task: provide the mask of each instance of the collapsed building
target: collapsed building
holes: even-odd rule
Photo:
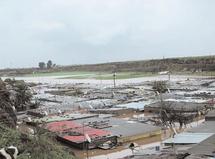
[[[187,102],[183,102],[161,101],[163,102],[158,102],[147,105],[144,107],[144,111],[145,115],[155,114],[159,114],[161,109],[167,109],[172,110],[179,113],[199,113],[206,114],[206,110],[211,108],[209,104],[205,103],[197,103]]]
[[[47,102],[43,100],[44,104],[43,109],[38,110],[28,111],[28,115],[42,117],[27,123],[32,123],[41,124],[41,126],[47,125],[44,128],[56,134],[58,140],[71,146],[80,149],[92,149],[99,148],[106,149],[121,145],[129,144],[132,142],[136,142],[142,144],[160,141],[162,140],[162,131],[160,127],[165,128],[160,124],[156,124],[160,126],[154,126],[153,117],[162,119],[161,123],[172,121],[173,122],[190,123],[197,119],[202,119],[208,110],[212,108],[210,104],[206,103],[182,102],[183,99],[188,99],[186,95],[187,93],[190,100],[190,94],[196,89],[185,89],[179,88],[186,92],[186,94],[180,90],[167,89],[166,98],[164,101],[160,102],[159,96],[154,94],[154,90],[150,89],[152,85],[145,87],[146,83],[142,84],[136,85],[137,89],[128,85],[112,90],[107,88],[98,89],[85,87],[81,94],[73,94],[74,89],[61,90],[60,95],[47,92],[50,96],[46,97],[43,93],[40,97],[47,98]],[[187,136],[197,138],[199,134],[194,135],[190,134],[181,134],[187,137]],[[138,117],[141,111],[143,118],[141,122]],[[143,115],[146,115],[150,122],[145,122],[146,117]],[[167,101],[168,100],[173,97],[174,101]],[[137,122],[132,120],[137,116]],[[166,124],[165,131],[169,128]],[[81,109],[73,109],[76,106]],[[195,140],[192,144],[198,144]],[[85,86],[81,84],[77,84],[78,88],[80,85]],[[166,94],[162,94],[164,99]],[[126,114],[128,116],[122,116],[122,114]],[[122,117],[126,117],[127,119],[122,119]],[[156,103],[148,104],[155,101]],[[168,143],[170,146],[172,141]],[[192,97],[197,95],[195,93]],[[55,90],[54,93],[58,93]],[[53,106],[49,103],[53,103]],[[181,139],[179,135],[179,140]],[[207,135],[204,139],[208,137]]]
[[[125,114],[129,114],[133,113],[134,110],[131,108],[116,107],[112,108],[108,108],[104,109],[106,108],[100,109],[94,109],[90,110],[91,113],[106,114],[112,114],[118,116]]]
[[[144,107],[144,112],[146,116],[153,116],[159,120],[160,120],[161,124],[167,125],[168,126],[175,123],[179,123],[180,124],[180,128],[182,128],[183,124],[186,128],[186,125],[196,120],[201,120],[199,119],[204,118],[204,116],[209,110],[213,109],[213,105],[211,105],[204,103],[200,103],[180,102],[176,102],[164,101],[160,101],[162,102],[153,103],[148,105]]]

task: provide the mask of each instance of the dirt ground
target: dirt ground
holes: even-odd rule
[[[130,143],[125,143],[121,146],[117,146],[116,148],[110,150],[106,150],[98,149],[88,150],[88,153],[89,157],[97,156],[102,155],[104,155],[120,151],[126,149],[128,149]],[[134,142],[138,144],[139,145],[143,145],[155,142],[161,141],[160,137],[156,136],[154,137],[153,137],[145,139],[133,141]],[[82,150],[73,148],[71,148],[72,150],[78,158],[83,159],[87,157],[87,152],[86,150]]]

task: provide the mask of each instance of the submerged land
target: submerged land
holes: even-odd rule
[[[215,124],[214,106],[215,90],[215,56],[209,56],[205,57],[191,57],[128,62],[121,62],[102,64],[70,66],[60,66],[50,69],[28,68],[30,69],[5,69],[0,71],[2,78],[6,83],[17,83],[12,80],[25,81],[32,96],[28,102],[37,103],[39,104],[35,107],[28,106],[24,107],[16,106],[20,109],[14,112],[17,118],[14,124],[19,126],[19,132],[29,135],[37,137],[38,129],[52,134],[54,139],[54,143],[58,144],[64,148],[61,152],[65,151],[70,152],[71,157],[98,159],[116,159],[131,158],[135,159],[144,158],[183,158],[187,159],[194,158],[205,158],[213,156],[214,148],[208,149],[206,143],[210,142],[214,137],[214,132],[213,124]]]

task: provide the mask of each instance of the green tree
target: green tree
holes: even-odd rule
[[[45,62],[39,62],[39,68],[41,69],[45,69],[46,65]]]
[[[47,68],[50,69],[52,68],[53,64],[51,60],[50,59],[47,63]]]

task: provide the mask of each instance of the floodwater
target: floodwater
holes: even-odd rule
[[[87,83],[101,85],[113,85],[113,80],[105,80],[87,79],[61,79],[67,76],[52,76],[50,77],[15,77],[15,79],[20,80],[24,80],[27,82],[43,83],[54,84],[60,84],[83,83]],[[157,75],[159,76],[145,77],[138,78],[124,79],[120,79],[116,81],[116,84],[120,85],[121,84],[128,84],[144,82],[148,81],[169,80],[168,75]],[[171,77],[171,81],[181,81],[189,79],[190,80],[199,79],[203,77],[198,76],[194,76],[176,75],[172,75]]]

